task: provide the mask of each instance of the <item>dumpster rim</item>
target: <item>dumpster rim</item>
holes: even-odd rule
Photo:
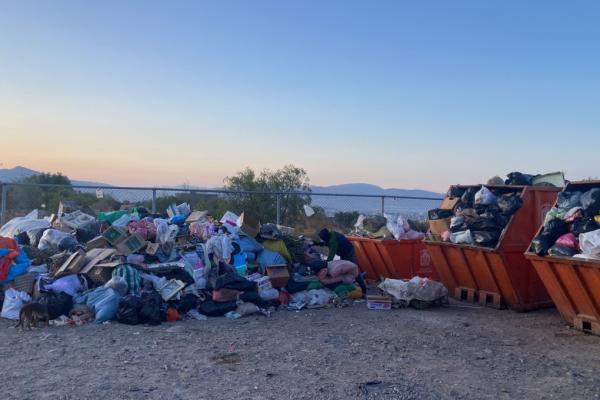
[[[528,251],[525,255],[527,259],[538,261],[550,261],[555,262],[572,264],[583,265],[591,267],[600,268],[600,260],[587,259],[583,258],[579,258],[564,256],[546,255],[548,256],[540,256],[532,252]]]

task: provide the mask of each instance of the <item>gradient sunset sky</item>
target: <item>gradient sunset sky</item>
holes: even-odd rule
[[[313,184],[324,185],[363,181],[387,187],[418,188],[444,191],[450,183],[474,183],[515,170],[533,173],[563,170],[571,180],[600,175],[600,2],[594,1],[207,1],[0,1],[0,125],[2,169],[21,165],[41,171],[60,171],[73,178],[128,185],[221,185],[222,179],[248,165],[255,169],[278,168],[287,163],[306,168]]]

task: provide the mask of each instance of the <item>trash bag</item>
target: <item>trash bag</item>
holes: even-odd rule
[[[571,232],[577,237],[582,234],[585,233],[600,229],[600,225],[592,218],[584,218],[580,219],[574,220],[571,226]]]
[[[266,308],[270,305],[269,304],[268,302],[262,299],[258,292],[245,292],[240,295],[239,298],[241,301],[252,303],[261,308]]]
[[[365,230],[372,233],[376,232],[384,226],[385,226],[387,222],[386,218],[380,215],[375,215],[377,216],[368,216],[363,220],[363,224],[362,224]]]
[[[81,281],[79,279],[78,275],[72,274],[60,278],[56,280],[50,284],[44,286],[44,290],[52,290],[55,294],[63,293],[63,292],[71,296],[73,296],[82,289]]]
[[[199,305],[198,310],[203,314],[209,316],[224,316],[227,312],[234,311],[237,307],[237,302],[235,301],[220,303],[215,302],[211,300],[208,300],[203,302],[203,303]]]
[[[43,234],[49,228],[45,227],[47,228],[39,228],[31,229],[27,231],[27,235],[29,240],[29,244],[32,246],[37,248],[38,245],[41,238]]]
[[[582,254],[586,255],[595,256],[600,256],[600,229],[582,234],[579,237],[579,241],[581,249]]]
[[[23,217],[17,217],[10,220],[0,228],[0,236],[4,237],[13,238],[21,232],[25,232],[36,229],[46,229],[50,227],[50,223],[43,219],[38,219],[38,210],[34,210]]]
[[[162,323],[161,313],[162,297],[157,291],[151,290],[149,291],[143,291],[141,295],[141,306],[139,312],[139,322],[144,324],[153,325],[158,325]]]
[[[281,239],[283,235],[282,235],[281,231],[277,228],[277,226],[271,223],[267,223],[260,226],[259,235],[261,238],[271,240],[277,240]]]
[[[215,289],[220,289],[224,288],[237,290],[246,292],[247,291],[257,291],[257,287],[256,282],[249,281],[249,280],[241,276],[232,270],[228,270],[223,274],[217,277],[215,284]]]
[[[453,243],[458,244],[473,244],[473,239],[472,234],[470,230],[466,230],[466,231],[451,233],[450,237],[450,241]]]
[[[79,244],[75,238],[71,235],[67,233],[60,231],[56,229],[48,229],[44,231],[44,232],[38,243],[38,250],[73,251]]]
[[[448,191],[447,193],[447,197],[452,198],[460,198],[465,192],[465,188],[463,188],[456,186],[451,186]]]
[[[14,238],[20,246],[25,246],[30,245],[29,236],[28,238],[27,232],[22,232],[17,235]]]
[[[472,207],[475,202],[475,194],[480,190],[476,187],[470,187],[465,190],[465,191],[461,197],[461,203],[462,203],[468,207]]]
[[[566,256],[570,257],[578,253],[577,250],[576,250],[571,247],[558,244],[553,245],[548,251],[549,256],[550,255],[559,256]]]
[[[480,190],[475,194],[474,199],[474,203],[477,204],[489,205],[496,204],[497,199],[495,195],[486,187],[482,186]]]
[[[494,231],[501,230],[503,227],[498,224],[495,219],[491,218],[479,217],[481,218],[472,219],[466,223],[468,229],[472,231]]]
[[[285,288],[290,294],[291,294],[306,290],[307,290],[309,283],[308,281],[300,282],[294,280],[291,276]]]
[[[133,295],[128,295],[120,299],[119,305],[116,316],[116,320],[120,323],[131,325],[136,325],[140,323],[139,313],[142,307],[141,297]]]
[[[63,292],[58,294],[51,292],[42,292],[39,297],[36,301],[46,306],[48,310],[50,320],[51,319],[55,319],[63,315],[68,316],[70,311],[73,307],[73,297]]]
[[[555,243],[557,239],[566,233],[568,233],[569,227],[563,220],[556,218],[545,224],[541,232],[533,239],[531,248],[537,255],[542,256],[546,255],[548,251]]]
[[[121,296],[123,296],[127,295],[129,290],[129,286],[125,278],[121,276],[116,276],[113,274],[112,278],[103,286],[106,288],[110,288],[112,289]]]
[[[452,210],[442,209],[437,208],[439,209],[433,209],[428,211],[428,219],[431,220],[439,220],[449,218],[451,218],[454,214]]]
[[[88,308],[94,312],[95,316],[95,323],[102,323],[114,319],[118,310],[120,300],[122,296],[115,290],[109,287],[98,287],[92,291],[84,294],[85,295],[74,297],[78,304],[84,303]]]
[[[558,194],[557,198],[556,207],[562,210],[569,210],[575,207],[581,206],[581,197],[583,193],[578,191],[573,192],[562,192]]]
[[[408,281],[387,278],[377,287],[392,296],[395,300],[403,302],[406,306],[413,300],[417,300],[431,303],[436,301],[445,299],[448,294],[447,288],[439,282],[416,276]]]
[[[480,231],[476,231],[472,230],[471,233],[473,237],[473,241],[478,245],[486,247],[495,247],[499,239],[501,234],[501,230]]]
[[[592,218],[600,213],[600,188],[593,188],[582,194],[581,199],[581,205],[583,209],[584,216]]]
[[[579,250],[579,244],[577,239],[573,233],[567,233],[559,237],[555,243],[555,245],[559,245],[569,247],[577,251]]]
[[[508,174],[505,183],[507,185],[529,186],[533,185],[533,181],[534,175],[526,174],[519,172],[512,172]]]
[[[181,315],[186,314],[189,310],[197,308],[199,297],[191,293],[189,293],[182,296],[182,297],[176,305],[177,312],[178,311]]]
[[[497,204],[502,213],[507,216],[510,216],[516,212],[522,206],[523,202],[521,198],[518,194],[504,194],[497,199]]]
[[[31,297],[27,293],[17,290],[13,288],[9,288],[5,291],[0,316],[3,318],[14,320],[18,320],[20,311],[24,303],[31,301]]]

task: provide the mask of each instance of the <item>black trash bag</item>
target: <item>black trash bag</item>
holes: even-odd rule
[[[578,253],[579,252],[571,247],[558,244],[553,245],[548,251],[548,254],[558,256],[566,256],[570,257]]]
[[[93,239],[99,235],[99,224],[88,224],[85,228],[77,229],[75,231],[75,237],[79,243],[86,243]]]
[[[140,296],[128,295],[120,299],[118,310],[116,316],[116,320],[120,323],[131,325],[136,325],[140,323],[140,319],[139,314],[143,304]]]
[[[600,188],[593,188],[582,194],[581,199],[581,203],[585,217],[593,217],[600,214]]]
[[[451,218],[454,214],[452,210],[442,209],[437,208],[439,209],[433,209],[428,211],[428,219],[431,220],[438,220],[442,219]]]
[[[148,291],[143,291],[141,295],[141,305],[138,316],[139,316],[139,323],[151,325],[157,325],[161,324],[162,319],[161,308],[163,300],[161,296],[158,292],[154,290]]]
[[[447,194],[448,197],[453,198],[461,198],[465,191],[465,188],[461,188],[457,186],[451,186],[448,191]]]
[[[475,200],[475,195],[480,189],[476,187],[470,187],[466,189],[461,197],[461,202],[465,204],[468,208],[472,208]]]
[[[486,247],[495,247],[498,242],[499,238],[501,234],[501,230],[497,230],[493,231],[471,231],[472,236],[475,244]]]
[[[485,218],[492,219],[497,224],[500,229],[503,229],[507,224],[509,220],[509,216],[504,215],[500,209],[496,207],[492,207],[494,208],[488,208],[488,210],[480,215],[481,218]]]
[[[502,226],[498,225],[498,224],[494,218],[487,218],[482,217],[476,218],[471,220],[466,223],[468,229],[472,231],[494,231],[501,230]]]
[[[533,185],[533,179],[535,176],[528,174],[524,174],[520,172],[512,172],[507,174],[507,178],[505,182],[506,185],[510,185],[529,186]]]
[[[46,306],[48,310],[49,318],[52,319],[56,319],[62,315],[69,316],[69,312],[73,307],[73,298],[69,295],[63,292],[56,294],[52,292],[42,292],[36,301]]]
[[[548,251],[555,243],[558,238],[569,231],[568,225],[562,219],[555,218],[546,223],[539,235],[534,238],[531,248],[537,255],[542,256],[546,255]]]
[[[22,232],[14,236],[14,238],[18,245],[25,246],[30,245],[30,241],[27,232]]]
[[[252,303],[261,308],[267,308],[269,305],[269,303],[261,298],[258,292],[247,292],[240,294],[239,299],[245,302],[249,302]]]
[[[41,238],[43,234],[48,228],[37,228],[39,229],[34,229],[27,231],[27,233],[29,240],[29,244],[34,247],[37,247]]]
[[[199,313],[206,315],[214,317],[218,316],[222,316],[228,312],[233,311],[238,307],[236,301],[224,302],[215,302],[211,300],[207,300],[198,306]]]
[[[217,277],[214,288],[218,290],[224,288],[237,290],[246,292],[251,291],[257,291],[257,286],[256,282],[249,281],[235,272],[230,270],[228,270],[223,274]]]
[[[177,268],[175,269],[161,273],[156,273],[154,274],[160,277],[164,277],[168,280],[175,279],[182,281],[186,286],[194,283],[195,282],[192,276],[185,270],[181,268]]]
[[[579,191],[573,192],[562,192],[558,194],[557,198],[556,207],[562,210],[568,211],[575,207],[581,206],[581,197],[583,193]]]
[[[287,284],[285,288],[290,294],[293,294],[302,291],[307,290],[309,285],[309,282],[298,282],[294,280],[290,277]]]
[[[595,230],[600,229],[600,225],[592,218],[581,218],[574,221],[571,226],[571,231],[577,238],[580,234],[590,232]]]
[[[197,307],[199,298],[195,295],[191,293],[190,293],[183,295],[175,307],[180,314],[185,314],[192,309],[196,308]]]
[[[523,202],[521,198],[518,194],[505,194],[497,198],[497,204],[502,213],[507,216],[511,216],[513,214],[522,207]]]

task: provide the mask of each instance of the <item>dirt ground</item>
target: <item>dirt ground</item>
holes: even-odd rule
[[[592,399],[600,397],[600,337],[590,336],[568,328],[554,309],[522,314],[506,310],[499,311],[452,302],[449,307],[424,310],[405,309],[386,311],[369,311],[364,304],[342,309],[307,310],[298,312],[279,311],[270,318],[259,316],[232,321],[224,318],[163,324],[155,327],[121,325],[117,323],[76,327],[52,327],[25,332],[18,331],[6,320],[0,321],[0,371],[3,399],[236,399]]]

